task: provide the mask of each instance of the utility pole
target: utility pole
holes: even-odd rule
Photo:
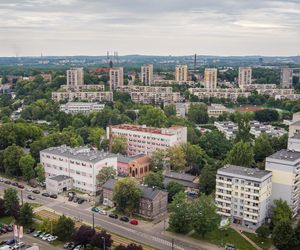
[[[106,241],[105,243],[105,237],[102,237],[103,243],[103,250],[106,250],[106,243],[105,245]]]
[[[95,228],[95,226],[94,223],[95,225],[94,220],[94,213],[92,211],[92,219],[93,227],[93,231]]]
[[[20,192],[21,196],[21,203],[23,207],[23,194],[22,190],[20,190],[21,194]]]
[[[172,239],[172,250],[174,250],[174,239]]]

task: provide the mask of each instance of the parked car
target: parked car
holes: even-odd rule
[[[10,185],[11,183],[11,181],[7,180],[5,181],[4,182],[4,183]]]
[[[106,215],[107,215],[107,212],[105,210],[99,209],[99,214]]]
[[[235,250],[236,249],[235,245],[230,243],[226,243],[225,248],[227,250]]]
[[[50,193],[42,193],[42,196],[47,197],[51,196],[48,194]]]
[[[0,178],[0,182],[4,182],[4,179]]]
[[[72,249],[75,250],[83,250],[84,248],[84,246],[82,245],[78,245],[74,248]]]
[[[116,214],[109,214],[109,217],[112,218],[117,219],[118,217],[118,215]]]
[[[55,240],[59,237],[55,236],[52,236],[48,237],[47,241],[50,242],[56,241]]]
[[[28,228],[26,231],[27,234],[30,234],[34,232],[36,230],[33,228]]]
[[[29,195],[26,197],[30,200],[35,200],[35,197],[33,195]]]
[[[57,199],[57,195],[56,194],[52,194],[51,193],[50,198]]]
[[[42,238],[48,233],[44,232],[41,232],[38,237],[41,238]]]
[[[18,187],[19,184],[16,182],[14,182],[10,185],[17,187]]]
[[[7,245],[11,245],[15,244],[16,240],[14,239],[9,239],[11,240],[7,240],[6,243]]]
[[[129,218],[124,216],[125,217],[121,217],[120,220],[124,222],[129,222]]]
[[[45,234],[42,238],[42,240],[48,240],[48,238],[52,236],[51,234]]]
[[[13,227],[11,225],[7,225],[6,229],[8,232],[12,232],[13,231]]]
[[[77,203],[77,202],[79,198],[75,196],[73,198],[73,202],[76,203]]]
[[[32,192],[36,194],[40,194],[40,191],[38,190],[33,190]]]
[[[72,201],[74,197],[73,196],[69,196],[68,201]]]
[[[3,234],[4,234],[8,232],[6,228],[2,227],[1,226],[0,233]]]
[[[37,188],[37,184],[33,183],[30,185],[32,188]]]
[[[100,209],[96,207],[93,207],[91,210],[92,212],[99,213]]]
[[[0,246],[6,244],[6,240],[5,242],[4,240],[0,242]]]
[[[19,183],[17,187],[21,189],[24,189],[24,185],[20,184]]]
[[[20,242],[18,243],[12,247],[14,248],[12,249],[20,249],[25,246],[25,243],[24,242]]]
[[[25,191],[30,192],[34,191],[33,190],[33,189],[27,187],[26,189],[25,187]]]
[[[72,197],[76,196],[76,193],[72,191],[70,191],[69,193],[68,191],[68,196],[74,196]]]
[[[63,247],[65,248],[63,249],[73,249],[75,247],[75,243],[73,242],[68,242],[66,243],[65,243]]]
[[[37,237],[43,232],[39,231],[35,231],[33,234],[34,237]]]
[[[80,197],[77,201],[78,204],[81,204],[85,202],[85,200],[81,198]]]
[[[134,219],[132,219],[131,221],[130,219],[130,224],[134,225],[138,225],[138,220]]]

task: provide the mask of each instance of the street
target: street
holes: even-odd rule
[[[174,240],[173,247],[172,246],[172,238],[168,236],[161,234],[161,229],[155,226],[151,227],[143,227],[142,225],[136,226],[110,218],[99,214],[95,214],[95,226],[99,226],[104,229],[111,232],[129,239],[160,249],[169,250],[173,249],[184,250],[194,250],[205,249],[194,243],[189,243],[178,240],[179,239]],[[27,195],[33,193],[27,192],[24,188],[23,193],[23,197],[24,201],[33,202],[42,204],[46,207],[50,208],[58,213],[64,214],[68,216],[73,217],[79,218],[88,223],[92,225],[92,212],[88,208],[92,206],[89,204],[81,204],[83,205],[74,204],[73,202],[63,201],[59,199],[55,200],[47,197],[45,197],[40,194],[33,194],[36,200],[32,201],[27,200]],[[6,187],[13,187],[4,183],[0,183],[0,194]],[[22,193],[20,189],[16,188],[20,193]]]

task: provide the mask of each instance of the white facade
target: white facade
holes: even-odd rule
[[[188,66],[186,65],[177,65],[175,69],[175,80],[179,82],[182,81],[186,82],[188,77]]]
[[[141,80],[143,84],[148,85],[152,85],[153,83],[153,64],[146,64],[141,67]]]
[[[215,68],[206,68],[204,72],[204,84],[205,88],[210,89],[216,89],[217,87],[217,69]]]
[[[234,111],[233,110],[225,107],[224,105],[220,104],[214,104],[212,103],[211,105],[207,107],[207,111],[209,116],[212,117],[217,117],[221,115],[226,112],[230,113]]]
[[[117,170],[117,155],[111,154],[105,152],[97,151],[92,150],[86,147],[73,148],[63,145],[63,146],[44,149],[45,150],[40,151],[40,161],[43,166],[45,170],[46,177],[49,177],[61,175],[65,175],[73,178],[73,186],[81,191],[95,195],[100,187],[96,177],[101,169],[106,166],[111,166]]]
[[[113,101],[113,92],[87,91],[60,91],[56,92],[52,92],[52,100],[56,102],[63,101],[76,101],[74,100],[93,102],[97,101],[102,102],[109,101]]]
[[[72,189],[73,187],[73,179],[70,177],[63,175],[57,175],[59,176],[54,176],[46,178],[46,189],[48,193],[57,195],[61,193]]]
[[[60,106],[60,111],[67,113],[75,114],[76,113],[87,113],[94,112],[99,112],[103,110],[105,106],[105,104],[96,103],[82,102],[68,102],[68,103],[61,105]]]
[[[124,80],[123,73],[124,75],[123,68],[124,67],[117,67],[119,68],[114,68],[110,69],[109,74],[110,85],[110,89],[111,91],[115,90],[119,87],[122,87],[124,84]]]
[[[281,71],[281,79],[280,84],[282,88],[290,88],[292,87],[293,73],[293,69],[287,68],[282,68]]]
[[[83,68],[72,68],[74,69],[67,70],[67,85],[70,86],[74,86],[83,85],[84,83],[84,75]]]
[[[271,203],[272,181],[272,174],[270,171],[254,169],[231,165],[226,165],[217,171],[216,180],[216,190],[215,199],[217,206],[217,213],[225,218],[230,218],[233,223],[253,229],[255,229],[265,222],[266,218],[267,218]]]
[[[215,89],[201,88],[189,88],[190,95],[191,94],[196,96],[200,99],[204,99],[213,97],[221,99],[219,98],[221,98],[233,100],[237,100],[238,97],[249,97],[251,94],[251,92],[247,92],[242,90],[238,88],[226,89],[219,88]]]
[[[136,125],[126,124],[117,125],[111,126],[111,131],[113,136],[123,136],[127,139],[128,148],[127,153],[132,155],[139,154],[143,154],[150,155],[154,150],[159,149],[164,150],[172,146],[187,142],[187,127],[175,126],[167,128],[153,128],[144,126]],[[109,138],[109,128],[107,128],[107,138]]]
[[[246,85],[250,85],[252,82],[252,68],[250,67],[239,67],[239,71],[238,82],[239,87],[243,89]]]

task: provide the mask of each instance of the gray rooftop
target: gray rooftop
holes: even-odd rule
[[[93,163],[97,163],[97,162],[107,158],[117,157],[117,155],[102,151],[96,150],[91,149],[87,147],[80,147],[72,148],[68,146],[64,145],[57,147],[52,147],[45,149],[40,152],[45,153],[47,153],[59,156],[71,158],[77,160],[79,160]]]
[[[295,125],[300,126],[300,120],[298,121],[296,121],[291,124],[291,125]]]
[[[145,156],[145,154],[140,154],[128,156],[124,156],[124,155],[119,154],[117,155],[118,161],[118,162],[129,163],[131,161],[139,158]]]
[[[300,133],[297,133],[295,134],[290,138],[296,139],[300,139]]]
[[[186,181],[192,182],[198,177],[189,174],[173,172],[174,171],[165,171],[164,176],[169,178],[174,179]]]
[[[250,168],[233,165],[228,164],[226,165],[218,170],[218,171],[218,174],[222,174],[224,173],[240,175],[246,177],[262,178],[265,176],[270,174],[271,172],[271,171],[255,169],[256,168]],[[223,172],[221,173],[219,173],[219,172]]]
[[[272,155],[267,158],[270,158],[282,160],[289,161],[294,161],[298,159],[300,159],[300,152],[293,151],[285,149],[281,149],[283,150],[278,151]]]
[[[69,179],[73,179],[71,177],[64,175],[59,175],[55,176],[49,177],[49,179],[59,182]]]

